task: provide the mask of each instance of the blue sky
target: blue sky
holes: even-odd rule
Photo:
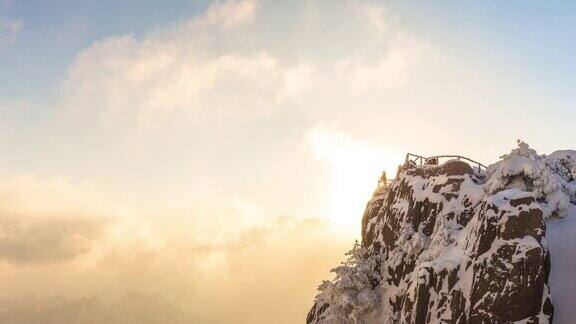
[[[0,97],[13,99],[44,100],[55,90],[55,84],[63,79],[68,65],[77,53],[99,39],[118,34],[133,34],[138,35],[163,25],[194,16],[208,5],[206,1],[39,1],[9,1],[0,12],[2,18],[23,22],[16,41],[0,49],[0,61],[2,65],[1,83],[9,85],[1,89]]]
[[[570,93],[575,84],[573,59],[576,52],[576,43],[572,41],[576,35],[576,5],[570,1],[510,1],[505,3],[490,1],[443,1],[431,3],[424,1],[385,1],[388,8],[402,17],[402,21],[417,33],[446,44],[451,50],[477,54],[485,64],[501,64],[508,72],[520,75],[527,86],[550,94],[550,100],[564,102],[564,97],[571,101]],[[63,79],[68,65],[77,53],[99,39],[118,34],[141,34],[168,24],[194,16],[207,7],[209,1],[55,1],[13,0],[5,3],[0,15],[5,19],[23,22],[16,41],[0,49],[1,81],[4,85],[0,91],[0,97],[12,99],[43,100],[53,92],[55,83]]]

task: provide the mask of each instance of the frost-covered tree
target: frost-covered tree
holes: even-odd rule
[[[371,254],[356,241],[354,245],[350,251],[345,254],[349,257],[341,265],[331,270],[335,275],[334,279],[330,281],[324,281],[319,287],[319,293],[316,297],[316,302],[320,307],[321,317],[325,323],[362,323],[361,318],[365,316],[369,316],[377,311],[381,301],[381,289],[379,285],[382,278],[380,270],[381,258],[379,255]]]

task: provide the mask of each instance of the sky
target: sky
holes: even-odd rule
[[[489,165],[513,148],[520,138],[542,153],[571,148],[576,122],[575,98],[576,4],[568,1],[459,1],[298,0],[152,1],[44,1],[0,0],[0,202],[0,299],[30,295],[115,298],[135,290],[163,294],[197,315],[205,323],[268,323],[280,313],[287,324],[303,319],[317,288],[359,235],[361,214],[383,170],[392,178],[407,151],[424,155],[461,154]]]

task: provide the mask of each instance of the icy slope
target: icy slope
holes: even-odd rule
[[[307,323],[470,323],[544,323],[552,321],[554,311],[550,297],[550,281],[560,320],[569,316],[565,300],[574,286],[561,284],[567,281],[572,269],[560,270],[570,256],[570,249],[564,249],[563,244],[575,229],[572,216],[573,204],[576,200],[576,153],[572,151],[559,151],[547,156],[540,155],[520,141],[518,147],[488,168],[487,174],[477,175],[468,164],[460,161],[450,161],[440,166],[418,166],[409,162],[400,167],[395,180],[390,186],[379,188],[368,204],[363,218],[362,243],[351,250],[348,260],[334,270],[335,278],[322,284],[314,305],[307,318]],[[546,231],[549,222],[553,233],[561,232],[550,246],[553,254],[554,268],[549,282],[550,260]]]
[[[551,255],[551,270],[550,274],[551,296],[552,302],[554,306],[554,322],[564,324],[574,323],[576,320],[576,208],[573,207],[566,217],[561,219],[550,219],[547,224],[547,233],[546,235]]]

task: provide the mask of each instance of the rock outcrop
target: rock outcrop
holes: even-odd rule
[[[550,269],[550,255],[546,241],[546,218],[564,216],[568,205],[576,201],[576,151],[559,151],[547,157],[538,155],[525,144],[519,141],[519,147],[488,168],[487,172],[476,172],[464,161],[451,160],[441,165],[417,165],[409,161],[400,167],[394,181],[389,185],[378,188],[367,205],[362,221],[362,241],[349,254],[349,259],[334,270],[337,278],[323,283],[307,319],[307,323],[545,323],[552,322],[554,310],[550,297],[549,277]]]

